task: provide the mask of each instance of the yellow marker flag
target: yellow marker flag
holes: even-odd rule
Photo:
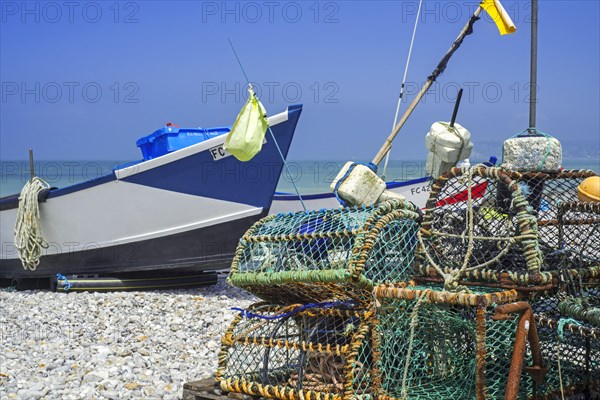
[[[257,98],[251,86],[248,87],[249,97],[237,117],[226,139],[224,148],[228,151],[240,161],[249,161],[261,150],[265,134],[269,126],[266,117],[266,111],[264,107]]]
[[[483,0],[480,5],[483,9],[484,8],[496,24],[497,27],[501,35],[513,33],[516,31],[516,27],[508,14],[502,5],[498,0]]]

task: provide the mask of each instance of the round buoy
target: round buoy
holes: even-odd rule
[[[593,176],[585,179],[578,187],[578,195],[579,201],[584,202],[600,202],[600,176]]]

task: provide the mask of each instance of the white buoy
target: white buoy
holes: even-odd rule
[[[332,191],[336,192],[339,197],[350,204],[360,206],[369,206],[375,204],[386,188],[385,182],[370,168],[364,165],[352,162],[347,162],[333,181],[330,187]],[[342,182],[338,186],[338,181]]]
[[[426,136],[426,146],[430,152],[428,154],[426,166],[426,174],[433,177],[438,177],[456,165],[460,160],[469,159],[473,148],[473,144],[470,139],[471,135],[467,129],[456,123],[452,126],[447,122],[435,122]]]

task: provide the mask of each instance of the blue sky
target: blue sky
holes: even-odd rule
[[[417,1],[199,2],[136,1],[128,2],[38,2],[2,1],[0,28],[0,160],[27,158],[27,148],[34,146],[37,159],[97,159],[116,160],[141,158],[134,141],[171,121],[183,126],[214,126],[231,124],[244,101],[245,82],[226,39],[232,40],[251,80],[257,83],[258,91],[270,115],[283,111],[288,103],[304,103],[304,110],[289,157],[296,159],[371,160],[391,128],[417,5]],[[474,143],[500,150],[501,141],[528,126],[528,108],[530,1],[502,1],[517,26],[517,33],[501,37],[487,15],[475,24],[475,33],[467,38],[436,85],[400,133],[392,154],[397,159],[425,158],[424,136],[434,121],[449,120],[458,86],[465,88],[458,121],[472,132]],[[598,0],[558,1],[540,0],[538,128],[566,142],[580,142],[597,154],[600,150],[600,9]],[[477,1],[425,1],[409,72],[406,100],[410,101],[473,12]]]

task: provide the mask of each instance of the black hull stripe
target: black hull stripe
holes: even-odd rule
[[[102,275],[141,271],[208,271],[229,268],[239,239],[252,224],[269,213],[265,210],[261,214],[190,231],[143,241],[81,251],[43,256],[36,270],[32,271],[23,268],[19,259],[0,259],[0,279],[53,277],[58,273],[65,275]]]

